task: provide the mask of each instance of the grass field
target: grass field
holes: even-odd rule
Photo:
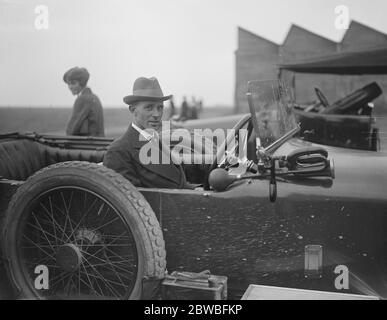
[[[32,131],[42,133],[54,133],[63,134],[65,131],[66,124],[71,114],[71,108],[66,108],[48,107],[44,108],[32,107],[0,107],[0,133],[20,131]],[[127,108],[104,108],[105,132],[107,136],[116,137],[121,131],[123,134],[131,120],[130,112]],[[202,113],[200,114],[200,118],[208,118],[232,114],[232,107],[216,107],[204,108]]]
[[[70,116],[71,108],[60,108],[48,107],[44,108],[30,107],[0,107],[0,133],[20,131],[33,131],[41,133],[52,133],[63,134],[65,131],[66,124]],[[128,109],[122,108],[104,108],[105,130],[106,135],[110,137],[117,137],[125,131],[131,119]],[[228,115],[232,114],[233,109],[229,107],[213,107],[211,108],[204,108],[203,112],[200,114],[200,118],[210,118],[220,116]],[[375,122],[380,129],[380,134],[382,149],[387,151],[387,116],[382,116],[378,115]]]

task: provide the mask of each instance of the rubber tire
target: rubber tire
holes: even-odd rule
[[[98,164],[79,161],[72,161],[55,164],[44,168],[28,178],[24,184],[19,188],[12,198],[7,210],[4,224],[2,245],[9,277],[17,292],[18,298],[26,299],[39,298],[36,294],[25,282],[16,258],[16,230],[24,209],[29,203],[43,192],[51,188],[69,184],[82,187],[94,192],[106,199],[115,207],[130,228],[136,244],[138,257],[138,267],[136,283],[129,299],[147,299],[148,297],[142,295],[142,282],[144,278],[161,278],[165,275],[166,261],[166,254],[163,236],[159,223],[151,207],[141,193],[126,179],[114,171]]]

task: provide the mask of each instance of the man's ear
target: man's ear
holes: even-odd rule
[[[135,107],[135,105],[129,105],[129,109],[131,113],[134,113]]]

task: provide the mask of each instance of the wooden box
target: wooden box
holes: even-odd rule
[[[207,274],[206,276],[201,276],[201,274],[189,272],[173,272],[163,280],[161,288],[161,295],[163,300],[227,300],[227,276],[219,276]]]

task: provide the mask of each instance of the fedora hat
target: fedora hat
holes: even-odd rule
[[[170,99],[173,95],[164,96],[159,83],[155,77],[149,78],[141,77],[136,79],[133,86],[133,95],[124,96],[123,100],[126,104],[130,105],[135,102],[142,101],[164,101]]]

